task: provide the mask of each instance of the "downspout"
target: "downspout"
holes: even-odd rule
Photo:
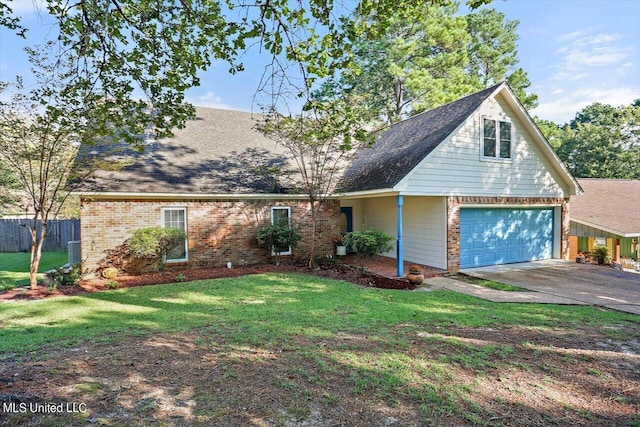
[[[397,277],[402,277],[404,274],[403,270],[404,266],[404,251],[402,233],[403,235],[403,217],[402,213],[403,201],[403,196],[398,194],[397,199],[397,263]]]

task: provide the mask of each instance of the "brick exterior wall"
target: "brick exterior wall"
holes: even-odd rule
[[[270,208],[274,206],[291,207],[291,220],[300,226],[303,236],[299,245],[293,252],[290,258],[303,259],[307,257],[310,248],[311,236],[310,226],[311,214],[309,202],[296,200],[224,200],[190,201],[136,200],[94,200],[87,198],[81,200],[81,247],[84,272],[95,272],[108,251],[123,243],[136,229],[161,225],[161,209],[169,207],[184,207],[187,211],[187,226],[189,259],[187,263],[169,263],[166,268],[194,268],[226,265],[229,260],[236,266],[275,262],[257,243],[256,234],[259,227],[270,223]],[[328,255],[334,252],[332,237],[339,234],[340,205],[338,200],[330,200],[321,206],[317,230],[316,255]]]
[[[569,259],[569,244],[570,224],[568,203],[568,199],[558,198],[525,198],[503,197],[465,197],[447,197],[447,261],[448,271],[455,274],[460,270],[460,208],[466,205],[486,205],[487,208],[503,205],[541,206],[556,205],[560,205],[562,213],[561,222],[561,236],[560,249],[562,259]]]

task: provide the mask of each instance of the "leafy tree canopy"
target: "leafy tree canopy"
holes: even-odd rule
[[[571,122],[562,126],[557,125],[553,122],[537,120],[538,126],[573,174],[580,178],[611,178],[640,179],[640,103],[637,99],[632,105],[616,107],[600,103],[595,103],[588,106],[579,111]]]
[[[517,67],[517,21],[506,20],[504,14],[491,9],[482,10],[463,16],[457,15],[458,6],[455,2],[435,7],[424,8],[420,15],[398,16],[390,20],[385,32],[374,38],[363,38],[354,44],[355,66],[342,71],[336,78],[328,79],[315,96],[322,100],[345,97],[349,98],[352,104],[368,111],[371,119],[383,118],[387,123],[392,123],[425,110],[447,103],[501,81],[507,80],[527,108],[536,107],[537,95],[525,93],[530,84],[525,71]]]
[[[215,60],[226,61],[232,74],[244,70],[243,55],[253,46],[269,58],[259,90],[270,94],[274,104],[289,96],[308,99],[310,91],[316,82],[352,65],[354,42],[361,39],[374,39],[381,34],[397,19],[416,19],[426,8],[446,3],[450,0],[362,0],[351,9],[333,0],[309,0],[298,2],[283,0],[260,0],[253,2],[238,0],[199,0],[188,2],[173,0],[158,2],[154,0],[80,0],[74,3],[63,0],[46,0],[47,11],[57,20],[57,38],[61,50],[76,58],[72,66],[76,78],[67,90],[80,94],[93,93],[88,100],[97,123],[102,124],[101,133],[115,133],[117,138],[133,143],[140,142],[150,128],[158,136],[169,136],[173,128],[182,126],[194,112],[193,107],[185,102],[184,94],[187,89],[200,84],[198,73],[209,68]],[[11,13],[8,0],[0,0],[0,24],[19,31],[19,23]],[[468,0],[470,7],[477,7],[491,0]]]

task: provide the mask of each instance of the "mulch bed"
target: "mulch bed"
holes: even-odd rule
[[[300,265],[289,264],[280,266],[270,265],[262,265],[228,268],[224,267],[189,269],[139,275],[132,275],[120,276],[115,279],[118,283],[118,288],[123,288],[218,278],[237,277],[251,274],[272,273],[295,273],[306,274],[346,281],[363,286],[388,289],[407,290],[416,289],[407,280],[389,278],[366,272],[362,273],[358,268],[342,264],[338,265],[322,266],[312,269]],[[87,279],[81,281],[76,285],[67,285],[59,286],[54,290],[49,290],[47,286],[40,284],[37,289],[33,290],[29,286],[19,287],[0,293],[0,301],[19,300],[35,300],[47,298],[85,294],[102,291],[110,289],[108,279]]]

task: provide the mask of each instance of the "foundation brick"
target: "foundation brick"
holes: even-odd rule
[[[83,272],[96,272],[107,251],[116,247],[129,238],[136,229],[162,225],[160,209],[170,207],[184,207],[187,211],[187,226],[189,259],[187,263],[167,263],[167,268],[195,268],[225,266],[229,261],[238,266],[275,262],[264,249],[258,246],[256,237],[258,228],[270,224],[270,208],[274,206],[291,207],[292,222],[301,227],[302,240],[290,257],[296,260],[304,259],[308,256],[311,240],[311,213],[308,201],[288,200],[215,200],[182,202],[178,201],[146,200],[110,200],[85,198],[81,202],[81,223]],[[316,235],[316,255],[323,256],[333,254],[334,248],[331,237],[339,234],[340,205],[338,200],[328,200],[319,208]]]

